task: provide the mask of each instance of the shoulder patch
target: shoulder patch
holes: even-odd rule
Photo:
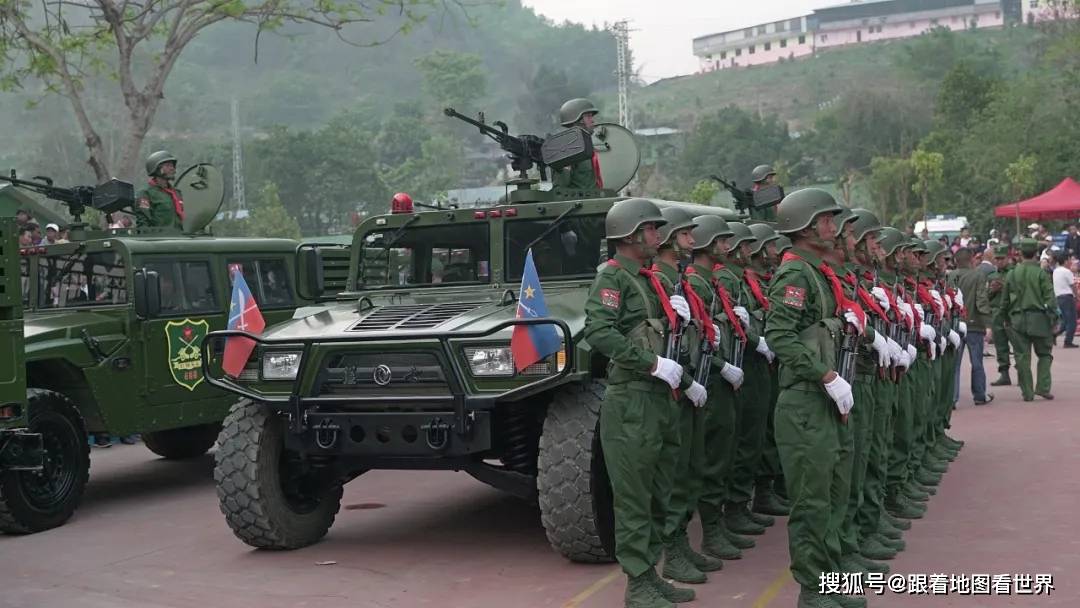
[[[599,291],[600,299],[602,305],[609,308],[618,309],[620,305],[621,295],[619,290],[618,290],[604,288]]]
[[[803,309],[805,304],[806,289],[792,285],[789,285],[784,287],[784,292],[782,301],[784,305],[794,308]]]
[[[151,207],[151,203],[148,197],[143,196],[138,199],[137,203],[139,208],[144,209],[148,209]]]

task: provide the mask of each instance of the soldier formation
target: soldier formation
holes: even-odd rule
[[[789,551],[801,608],[857,607],[867,604],[862,596],[819,593],[823,573],[888,573],[887,561],[906,547],[901,534],[926,512],[926,504],[964,443],[948,436],[968,311],[958,283],[971,278],[964,268],[945,279],[952,252],[938,241],[923,241],[881,224],[870,210],[843,208],[825,191],[809,188],[787,195],[776,209],[776,225],[739,223],[635,198],[618,201],[607,214],[606,231],[616,255],[599,270],[589,296],[584,337],[591,347],[608,359],[607,391],[600,420],[600,437],[614,495],[616,557],[628,578],[624,604],[631,608],[664,608],[694,599],[694,590],[671,583],[702,583],[728,559],[738,559],[778,516],[788,515]],[[992,318],[1006,324],[1013,340],[1025,401],[1032,395],[1028,348],[1041,358],[1035,393],[1049,398],[1050,304],[1054,296],[1045,272],[1037,276],[1033,242],[1020,244],[1027,260],[1004,277],[984,274],[976,310],[980,335]],[[704,532],[700,549],[691,547],[686,526],[696,513]]]

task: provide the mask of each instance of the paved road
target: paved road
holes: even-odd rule
[[[535,508],[484,486],[461,473],[376,472],[361,477],[346,488],[343,510],[324,543],[295,552],[256,552],[234,539],[218,511],[210,457],[183,463],[161,461],[141,446],[117,446],[93,452],[91,482],[82,508],[66,527],[29,537],[0,536],[0,606],[25,608],[280,607],[356,607],[525,608],[555,606],[620,607],[623,580],[613,565],[586,566],[567,563],[548,548]],[[1076,533],[1075,497],[1080,496],[1080,373],[1080,353],[1056,349],[1056,401],[1022,404],[1017,389],[1000,390],[992,406],[975,408],[964,391],[952,434],[968,444],[947,475],[927,514],[905,537],[909,548],[892,562],[894,572],[909,574],[1053,574],[1055,590],[1048,596],[870,596],[871,606],[1080,606],[1080,534]],[[797,588],[787,575],[786,534],[782,522],[759,539],[759,546],[698,588],[699,598],[691,607],[793,607]]]

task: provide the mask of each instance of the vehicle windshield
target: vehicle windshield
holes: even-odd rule
[[[554,222],[555,218],[508,220],[504,225],[506,244],[506,277],[508,282],[520,281],[529,244],[535,242],[532,246],[534,262],[541,280],[556,278],[593,278],[598,266],[606,257],[606,241],[604,235],[604,215],[572,216],[566,217],[553,229],[536,241]]]
[[[359,272],[356,282],[359,289],[374,289],[410,286],[445,286],[449,284],[482,284],[490,282],[490,237],[489,226],[486,222],[423,227],[408,227],[399,233],[399,228],[390,228],[368,232],[364,237]],[[385,244],[396,235],[396,239],[388,250]]]
[[[79,307],[123,304],[127,302],[127,292],[124,259],[119,253],[111,252],[80,253],[71,255],[43,257],[38,260],[38,307],[45,308]]]

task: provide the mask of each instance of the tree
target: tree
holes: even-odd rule
[[[924,151],[920,149],[913,152],[911,158],[911,163],[914,169],[915,179],[913,190],[921,196],[923,221],[927,221],[928,213],[929,199],[932,192],[940,187],[944,176],[943,171],[944,157],[941,153]]]
[[[717,182],[710,180],[701,180],[697,182],[687,197],[689,202],[706,205],[710,204],[718,193],[720,188]]]
[[[561,104],[570,99],[578,97],[589,97],[590,87],[578,79],[571,79],[566,70],[545,64],[541,64],[532,76],[525,83],[525,90],[517,99],[518,110],[514,126],[516,131],[541,135],[561,128],[556,119]]]
[[[1018,203],[1024,198],[1032,194],[1037,186],[1036,170],[1037,159],[1034,155],[1026,154],[1021,154],[1017,160],[1009,164],[1005,171],[1005,175],[1008,181],[1006,188],[1006,193],[1013,201]],[[1019,209],[1017,205],[1016,224],[1016,235],[1021,235]]]
[[[295,218],[288,214],[280,198],[278,186],[273,182],[267,182],[262,189],[260,202],[252,210],[245,231],[247,236],[288,238],[297,240],[301,238],[301,229]]]
[[[873,198],[879,205],[878,211],[882,220],[888,223],[905,224],[909,221],[909,201],[914,180],[914,168],[909,158],[875,157],[871,162],[870,186]]]
[[[465,114],[470,114],[469,110],[477,100],[486,94],[487,79],[484,71],[482,58],[477,54],[457,52],[439,49],[419,58],[414,63],[423,75],[425,92],[442,107],[453,107]]]
[[[710,175],[719,173],[730,179],[735,179],[741,187],[749,187],[751,170],[758,164],[774,162],[790,150],[790,141],[786,125],[773,115],[762,117],[733,106],[729,106],[714,114],[700,119],[688,134],[678,165],[678,175],[685,184],[694,184]]]
[[[946,127],[961,129],[966,127],[993,99],[994,89],[996,85],[996,79],[980,76],[968,61],[959,61],[949,72],[944,79],[938,94],[936,112],[939,123]]]
[[[11,90],[35,79],[44,83],[46,92],[60,94],[68,100],[77,120],[89,157],[87,161],[100,181],[115,175],[131,179],[140,160],[142,144],[165,95],[165,85],[178,59],[196,36],[211,26],[228,20],[256,25],[256,45],[261,32],[273,32],[292,25],[311,25],[331,30],[344,40],[349,25],[376,21],[392,23],[393,35],[409,31],[437,3],[458,0],[371,0],[368,4],[338,0],[321,0],[311,3],[300,0],[100,0],[44,0],[39,4],[24,0],[1,0],[0,11],[0,86]],[[110,123],[95,114],[87,101],[88,82],[102,76],[116,81],[125,112],[118,151],[107,149],[102,135]]]

